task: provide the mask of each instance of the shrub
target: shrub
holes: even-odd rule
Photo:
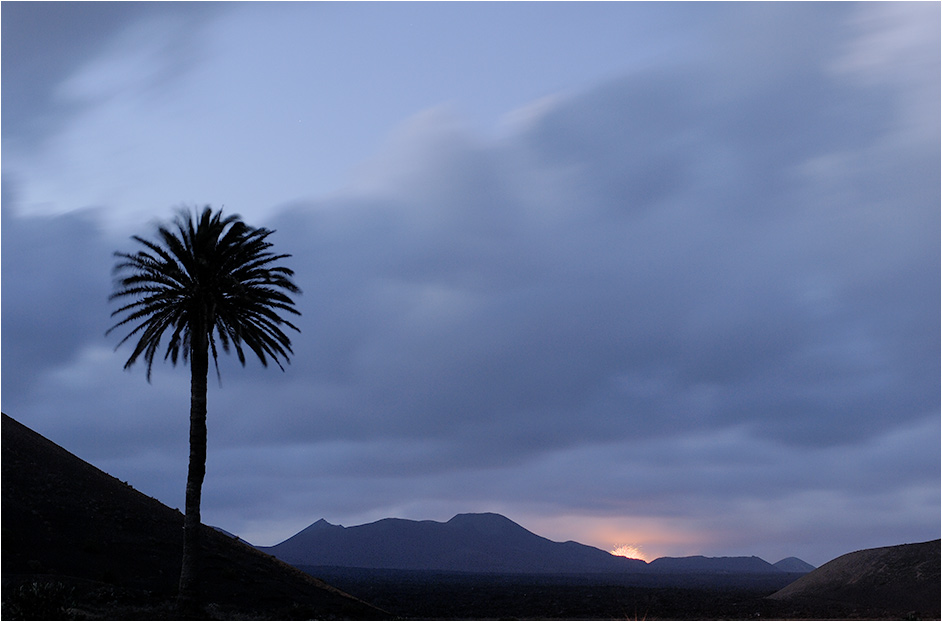
[[[73,606],[73,589],[60,582],[52,582],[32,581],[21,585],[10,593],[4,593],[3,612],[3,618],[11,620],[58,620],[67,619],[67,610]]]

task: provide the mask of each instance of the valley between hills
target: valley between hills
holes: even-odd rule
[[[940,540],[850,552],[812,571],[794,557],[771,564],[757,557],[663,558],[648,563],[616,556],[575,542],[550,542],[498,514],[461,514],[446,522],[388,519],[355,527],[344,527],[321,520],[274,547],[254,547],[229,534],[204,526],[205,580],[203,586],[206,619],[273,620],[302,619],[427,619],[450,620],[493,619],[940,619]],[[182,546],[182,515],[89,464],[4,414],[2,418],[2,619],[177,619],[173,606]]]

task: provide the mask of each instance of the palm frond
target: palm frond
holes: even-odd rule
[[[130,368],[141,357],[146,362],[149,381],[155,355],[164,350],[164,359],[175,365],[179,359],[188,360],[194,331],[203,329],[219,376],[217,339],[224,353],[234,349],[241,365],[246,363],[243,345],[252,351],[265,367],[271,359],[282,369],[293,354],[290,340],[283,328],[300,331],[295,325],[283,318],[281,314],[301,315],[291,295],[302,293],[292,280],[295,272],[279,263],[291,255],[272,253],[271,229],[249,227],[236,215],[225,216],[207,206],[201,213],[180,212],[170,225],[159,226],[155,241],[132,235],[141,248],[135,252],[115,252],[115,288],[108,300],[124,302],[112,314],[117,320],[106,334],[125,326],[129,331],[115,347],[137,339],[124,368]]]

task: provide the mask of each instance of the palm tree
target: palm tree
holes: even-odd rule
[[[133,253],[116,252],[115,290],[109,299],[125,303],[111,315],[123,317],[107,333],[126,325],[130,330],[115,349],[133,337],[138,340],[124,367],[128,369],[142,356],[146,362],[148,383],[155,355],[162,350],[161,341],[165,334],[169,334],[164,355],[175,366],[180,356],[191,365],[190,450],[185,500],[184,541],[178,604],[185,611],[197,611],[200,603],[200,500],[206,460],[207,375],[210,352],[219,377],[217,342],[226,353],[234,347],[241,365],[245,365],[244,345],[257,355],[264,367],[271,358],[283,371],[292,353],[290,340],[281,328],[299,329],[281,317],[282,312],[300,315],[289,295],[301,293],[291,279],[294,271],[274,264],[291,255],[273,253],[268,239],[273,230],[249,227],[236,215],[225,217],[207,205],[199,215],[182,209],[171,226],[158,226],[156,242],[132,235],[132,239],[145,247]]]

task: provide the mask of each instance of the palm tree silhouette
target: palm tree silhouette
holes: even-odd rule
[[[132,236],[144,248],[133,253],[116,252],[115,289],[109,299],[127,302],[111,314],[122,317],[107,333],[129,324],[130,331],[115,348],[134,337],[138,341],[123,368],[128,369],[142,356],[146,362],[148,383],[155,355],[160,351],[163,335],[170,333],[164,356],[175,366],[180,356],[191,365],[190,448],[185,500],[184,542],[178,601],[181,610],[193,612],[200,608],[200,501],[206,461],[207,376],[210,352],[219,377],[217,342],[226,353],[234,347],[241,365],[245,365],[244,345],[254,352],[265,367],[271,358],[283,371],[282,360],[290,363],[291,341],[281,328],[299,329],[281,317],[282,312],[300,316],[290,295],[301,293],[292,280],[293,270],[275,264],[291,255],[273,253],[268,239],[273,230],[249,227],[236,215],[225,217],[207,205],[199,215],[182,209],[171,226],[158,226],[156,242]]]

